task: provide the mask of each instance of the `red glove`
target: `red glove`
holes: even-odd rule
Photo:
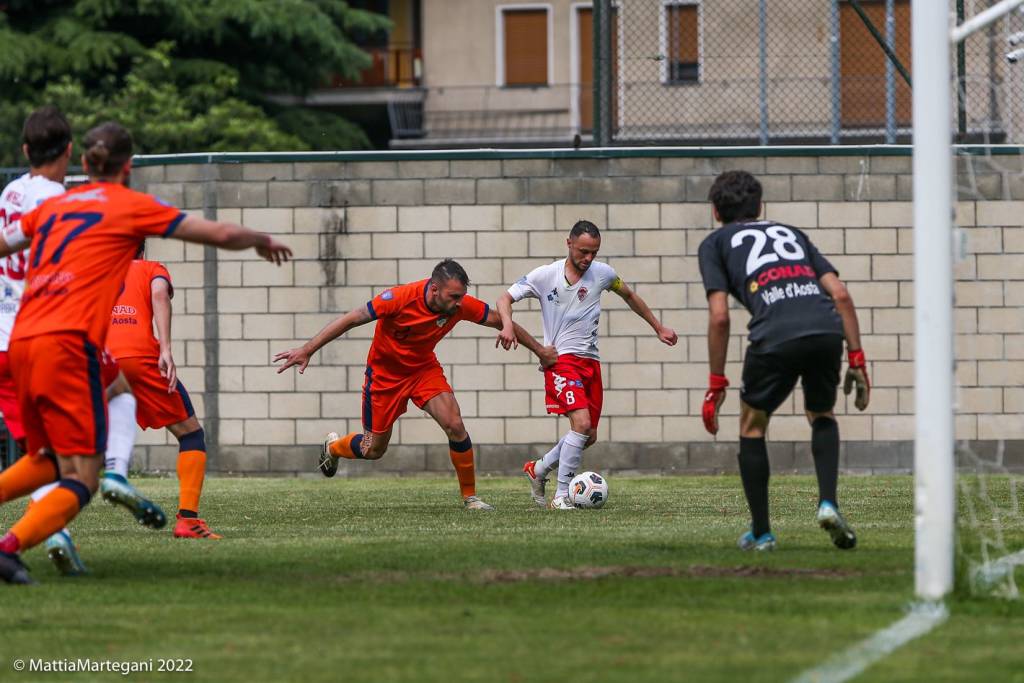
[[[867,371],[864,350],[848,351],[848,360],[849,366],[844,379],[844,394],[849,395],[856,384],[855,406],[861,411],[865,410],[868,405],[870,397],[870,382]]]
[[[724,375],[710,374],[709,379],[709,388],[705,395],[702,408],[702,417],[705,429],[712,435],[716,434],[718,430],[718,410],[725,399],[726,389],[729,385],[728,379]]]

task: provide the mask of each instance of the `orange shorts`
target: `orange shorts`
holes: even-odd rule
[[[102,374],[101,352],[79,332],[45,334],[13,341],[8,352],[18,398],[18,405],[27,440],[27,452],[32,453],[47,446],[59,456],[91,455],[105,453],[107,438],[107,409]]]
[[[126,357],[118,359],[118,363],[130,385],[137,402],[136,416],[138,425],[142,428],[161,428],[181,422],[194,415],[194,410],[188,393],[180,381],[176,381],[176,391],[168,392],[168,382],[160,373],[157,357]]]
[[[411,399],[418,408],[422,408],[429,400],[442,393],[453,393],[439,364],[399,379],[376,375],[373,367],[367,366],[363,389],[363,398],[362,421],[365,430],[381,434],[390,430],[394,423],[407,409],[407,403]]]

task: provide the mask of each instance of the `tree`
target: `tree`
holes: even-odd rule
[[[191,0],[9,0],[0,4],[0,165],[20,165],[20,125],[31,109],[54,102],[66,112],[78,136],[100,120],[115,119],[132,129],[140,153],[330,149],[368,147],[368,139],[358,127],[335,114],[298,107],[283,108],[268,101],[269,94],[304,94],[336,75],[355,79],[371,60],[352,40],[353,33],[371,33],[389,28],[386,17],[351,7],[343,0]]]

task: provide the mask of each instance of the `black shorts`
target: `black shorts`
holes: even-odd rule
[[[835,405],[840,376],[843,342],[843,337],[838,335],[815,335],[790,340],[766,349],[759,349],[757,345],[750,346],[745,355],[740,396],[747,405],[770,414],[774,413],[790,394],[796,385],[797,379],[801,379],[804,393],[805,410],[820,413],[831,411]]]

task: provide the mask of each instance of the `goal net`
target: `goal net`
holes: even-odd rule
[[[1023,4],[988,0],[965,0],[960,27],[982,22],[986,10],[994,20],[950,45],[952,100],[954,226],[953,231],[955,389],[954,404],[956,439],[956,509],[955,575],[958,592],[1017,599],[1024,588],[1024,514],[1019,497],[1024,490],[1024,290],[1024,154],[1024,22]]]

